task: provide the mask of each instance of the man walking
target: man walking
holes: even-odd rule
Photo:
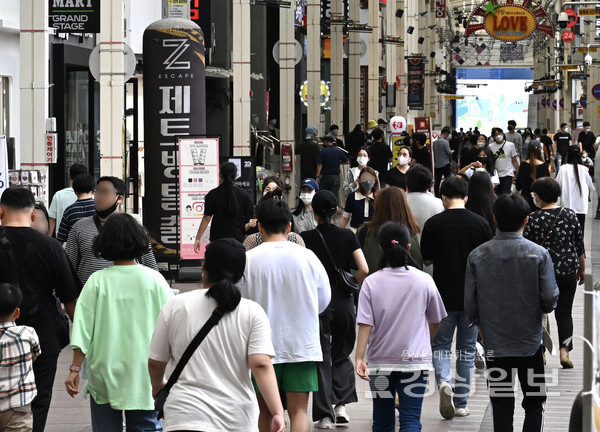
[[[65,209],[76,201],[77,197],[72,186],[75,178],[81,174],[85,174],[89,172],[86,166],[81,164],[73,164],[69,169],[69,187],[63,189],[55,193],[52,199],[48,210],[49,220],[49,235],[52,236],[56,228],[57,231],[60,226]]]
[[[328,190],[332,192],[338,201],[340,185],[340,165],[349,163],[347,153],[334,145],[334,138],[330,135],[326,135],[323,139],[324,149],[318,154],[316,175],[319,182],[320,190]]]
[[[271,338],[277,355],[273,361],[280,391],[285,392],[288,412],[291,422],[291,431],[308,432],[311,427],[307,413],[309,393],[318,390],[316,362],[322,361],[319,327],[319,316],[327,307],[331,299],[331,290],[326,270],[313,252],[287,240],[291,227],[291,212],[284,200],[268,200],[257,207],[258,228],[263,240],[261,245],[247,252],[246,271],[240,289],[244,297],[255,301],[263,307],[271,324]],[[263,397],[258,394],[260,412],[259,419],[259,431],[270,432],[271,416]]]
[[[493,239],[474,250],[468,258],[465,280],[465,311],[470,322],[479,327],[486,351],[489,391],[493,414],[494,432],[512,431],[515,399],[514,392],[515,370],[524,396],[522,406],[525,411],[524,432],[543,431],[546,396],[545,371],[542,344],[542,314],[551,312],[555,308],[559,292],[556,284],[552,260],[546,249],[522,237],[522,231],[528,220],[530,206],[521,196],[516,194],[499,197],[493,207],[495,221],[498,227],[498,233]]]
[[[593,132],[591,132],[591,127],[590,122],[586,121],[583,124],[583,131],[580,132],[577,139],[578,144],[582,153],[587,153],[587,155],[592,161],[592,163],[595,163],[595,153],[596,155],[595,144],[596,138]],[[594,164],[589,169],[590,176],[594,179]]]
[[[432,343],[434,368],[440,395],[439,413],[448,420],[456,416],[468,416],[467,400],[470,392],[471,374],[474,365],[478,328],[469,326],[470,322],[464,311],[464,278],[468,256],[474,249],[492,238],[491,228],[487,220],[465,208],[467,199],[468,183],[460,177],[450,177],[442,183],[441,194],[445,210],[427,220],[424,226],[421,238],[421,252],[425,265],[434,264],[433,277],[443,300],[448,316],[442,320]],[[452,388],[450,351],[456,329],[456,367],[454,396]]]
[[[432,145],[434,156],[434,171],[435,177],[434,192],[436,197],[440,198],[440,186],[442,178],[446,179],[450,176],[451,172],[452,152],[448,141],[448,137],[450,134],[450,127],[444,127],[441,131],[440,137],[434,141]]]
[[[503,132],[501,128],[496,128],[494,134],[494,142],[488,146],[494,156],[495,163],[495,167],[498,173],[500,183],[497,189],[497,194],[510,194],[514,178],[519,168],[518,154],[513,143],[506,140]]]
[[[368,166],[372,167],[376,172],[381,173],[380,178],[380,186],[384,187],[387,181],[385,174],[388,170],[389,163],[392,162],[393,154],[389,146],[383,141],[384,133],[380,128],[375,128],[371,134],[374,141],[370,147],[368,147],[368,151],[370,159],[368,163]]]
[[[553,138],[554,142],[554,152],[556,155],[556,170],[557,172],[561,165],[567,161],[567,155],[569,147],[572,145],[572,138],[570,134],[566,123],[561,123],[559,132],[555,134]]]
[[[508,123],[508,128],[507,126],[508,131],[505,135],[506,142],[512,142],[518,155],[521,160],[525,159],[527,150],[527,148],[523,146],[523,139],[520,133],[515,132],[516,124],[515,120],[509,120]]]
[[[37,394],[30,405],[33,415],[33,432],[42,432],[45,428],[46,421],[52,397],[52,392],[58,359],[61,348],[57,334],[57,309],[56,296],[63,303],[69,316],[73,319],[75,304],[82,286],[74,274],[64,251],[56,240],[34,230],[30,226],[35,216],[35,199],[30,190],[25,188],[9,188],[4,191],[0,199],[0,219],[3,225],[0,234],[0,281],[19,285],[23,295],[23,301],[20,307],[21,314],[16,324],[33,327],[39,337],[41,353],[33,365]]]
[[[69,232],[74,224],[81,219],[95,214],[94,196],[95,184],[94,178],[89,174],[81,174],[73,182],[73,189],[77,197],[77,201],[66,208],[56,236],[56,238],[61,244],[67,241]]]

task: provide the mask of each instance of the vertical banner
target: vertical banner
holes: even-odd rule
[[[435,17],[438,18],[445,18],[446,16],[446,0],[436,0],[435,3]]]
[[[144,166],[145,172],[144,223],[156,242],[154,250],[160,271],[176,270],[179,260],[180,233],[179,228],[178,151],[176,137],[204,135],[206,131],[204,38],[201,29],[190,20],[171,18],[155,22],[146,28],[143,38],[144,68],[144,119],[145,139]]]
[[[9,185],[8,158],[7,143],[6,136],[0,134],[0,197],[6,188],[7,189]]]
[[[181,259],[202,259],[209,240],[209,229],[206,230],[202,238],[202,246],[199,254],[195,253],[193,249],[197,231],[204,213],[204,206],[205,198],[209,191],[219,186],[219,138],[196,138],[191,137],[178,139],[178,151],[180,206],[179,222],[180,232],[180,251]]]
[[[432,147],[432,135],[430,117],[416,117],[415,120],[415,132],[421,133],[425,134],[427,138],[426,143],[426,147],[429,149],[431,157],[431,166],[434,167],[434,155]]]
[[[222,158],[221,163],[231,162],[230,163],[236,164],[238,176],[235,180],[235,186],[239,187],[247,191],[249,194],[253,203],[256,203],[257,181],[255,159],[252,157],[227,157]]]
[[[407,96],[408,100],[408,108],[411,110],[424,110],[424,78],[425,69],[424,58],[420,57],[412,57],[407,60],[408,90]]]

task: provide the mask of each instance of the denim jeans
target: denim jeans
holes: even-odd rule
[[[334,175],[325,174],[321,175],[320,182],[320,190],[328,190],[332,192],[336,197],[336,201],[338,200],[340,185],[340,177],[339,173]]]
[[[377,372],[377,370],[371,370],[370,379],[370,385],[373,401],[373,421],[372,432],[394,432],[396,423],[395,414],[395,395],[398,394],[399,400],[399,413],[400,425],[399,432],[420,432],[422,426],[420,420],[423,400],[426,388],[429,371],[417,371],[411,372]]]
[[[94,399],[90,396],[90,402],[92,429],[95,432],[122,432],[123,428],[123,414],[125,412],[126,432],[163,432],[162,423],[157,419],[157,411],[153,410],[118,410],[114,409],[108,404],[97,404]]]
[[[454,383],[454,404],[457,409],[466,407],[468,399],[476,349],[476,344],[478,332],[477,327],[469,328],[469,321],[465,312],[448,312],[448,316],[442,320],[432,343],[433,357],[433,363],[435,370],[436,382],[439,387],[444,381],[452,385],[451,362],[451,349],[455,328],[457,333],[456,342],[456,373]]]

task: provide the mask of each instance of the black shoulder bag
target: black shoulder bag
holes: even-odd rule
[[[220,309],[216,308],[213,312],[211,316],[191,342],[186,349],[170,377],[165,386],[159,393],[155,400],[155,410],[158,411],[158,419],[161,419],[164,415],[164,405],[171,389],[178,379],[184,368],[205,337],[207,336],[210,331],[219,321],[223,317],[223,313]]]
[[[318,229],[315,229],[321,239],[332,265],[333,265],[335,277],[335,281],[336,285],[344,291],[349,294],[354,294],[359,292],[359,286],[357,281],[355,277],[349,272],[341,268],[337,267],[328,247],[322,235]]]
[[[494,161],[498,161],[497,160],[501,154],[504,154],[504,150],[503,149],[506,143],[506,140],[505,140],[502,146],[494,153],[493,158],[494,156]]]

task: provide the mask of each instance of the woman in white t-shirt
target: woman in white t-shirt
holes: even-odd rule
[[[585,218],[587,213],[590,196],[590,191],[595,189],[587,167],[582,164],[581,157],[581,151],[577,145],[569,146],[567,157],[567,164],[562,164],[556,178],[561,187],[561,205],[571,209],[576,213],[583,233],[585,226]]]
[[[203,268],[203,278],[205,289],[179,295],[167,303],[159,315],[149,350],[149,369],[155,398],[166,383],[164,376],[168,362],[171,370],[176,365],[186,348],[203,326],[217,307],[225,313],[216,326],[212,328],[184,368],[178,380],[171,389],[164,406],[164,431],[258,431],[258,404],[250,376],[251,370],[272,417],[271,431],[285,431],[283,411],[271,358],[276,355],[270,337],[270,325],[264,310],[255,302],[242,298],[235,284],[242,278],[246,263],[245,248],[234,239],[218,239],[207,246]]]

